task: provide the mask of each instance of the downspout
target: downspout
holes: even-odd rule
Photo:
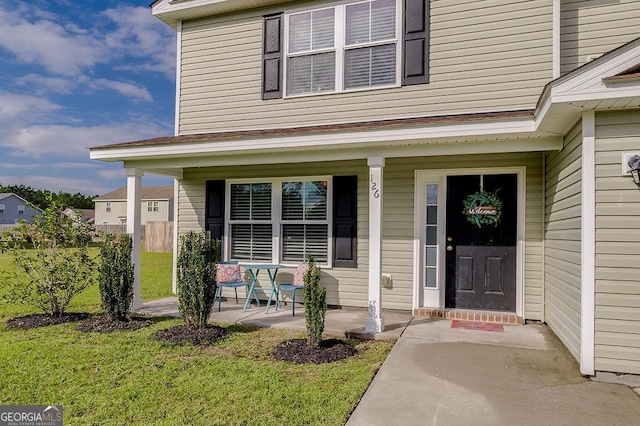
[[[176,177],[174,180],[174,210],[173,243],[172,292],[177,295],[177,260],[178,254],[179,206],[179,181]],[[176,84],[175,101],[174,136],[178,136],[180,132],[179,118],[180,108],[180,91],[181,67],[182,21],[179,21],[177,27],[176,50]]]
[[[546,244],[546,232],[545,228],[546,220],[546,153],[544,150],[542,153],[542,238],[541,253],[542,257],[541,268],[542,275],[541,298],[541,314],[540,319],[542,323],[545,323],[546,299],[545,291],[546,289],[546,254],[545,250]]]

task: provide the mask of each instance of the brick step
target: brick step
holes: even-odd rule
[[[413,315],[428,318],[456,319],[461,320],[486,322],[506,324],[524,324],[523,318],[517,316],[513,313],[503,312],[479,311],[452,309],[419,308],[413,310]]]

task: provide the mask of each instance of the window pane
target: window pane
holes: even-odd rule
[[[303,217],[303,182],[284,182],[282,185],[282,220],[301,220]]]
[[[375,46],[367,48],[353,49],[345,51],[345,88],[369,87],[374,86],[394,84],[396,81],[396,51],[395,44],[388,44],[390,45]]]
[[[299,262],[305,261],[307,254],[312,255],[320,262],[327,262],[328,232],[328,225],[322,225],[286,224],[282,226],[282,257],[284,261]]]
[[[241,260],[261,260],[270,261],[272,258],[272,227],[268,224],[233,224],[231,227],[231,258]]]
[[[426,271],[426,287],[432,287],[432,288],[437,286],[437,270],[434,268],[427,268]]]
[[[231,187],[231,220],[271,220],[271,184],[233,184]]]
[[[309,11],[308,13],[304,13],[292,15],[289,18],[289,52],[293,53],[311,50],[311,14]]]
[[[370,3],[362,3],[346,7],[346,44],[351,45],[351,44],[366,43],[370,41],[369,35],[370,11]]]
[[[335,33],[334,28],[334,8],[312,12],[312,49],[332,48],[334,45],[334,37]]]
[[[437,204],[437,197],[438,185],[436,184],[431,184],[427,185],[427,195],[426,200],[427,204],[433,205]]]
[[[289,58],[288,62],[287,83],[287,94],[293,94],[326,92],[335,90],[335,52],[303,56]]]
[[[428,206],[427,209],[427,224],[436,225],[437,223],[437,206]]]
[[[282,185],[282,216],[283,220],[326,220],[327,216],[327,181],[306,181],[304,182],[284,182]]]
[[[371,3],[371,41],[376,41],[392,39],[396,38],[396,7],[395,0],[379,0]]]
[[[435,247],[427,247],[426,250],[426,266],[437,266],[437,248]]]
[[[435,226],[427,226],[426,233],[426,244],[429,245],[436,245],[437,243],[437,227]]]

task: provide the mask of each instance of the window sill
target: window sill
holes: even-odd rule
[[[308,93],[299,94],[291,95],[287,95],[283,97],[284,100],[310,97],[332,95],[348,94],[353,93],[372,91],[388,89],[399,88],[401,87],[401,84],[395,83],[397,84],[381,86],[368,87],[349,89],[339,91]]]

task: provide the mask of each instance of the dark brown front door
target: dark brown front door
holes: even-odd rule
[[[504,174],[502,175],[477,175],[451,176],[447,177],[446,228],[446,307],[453,308],[505,311],[515,311],[516,303],[516,252],[517,230],[517,174]],[[469,221],[464,210],[464,200],[470,195],[482,189],[488,192],[496,192],[502,203],[501,217],[497,225],[492,224],[480,226]]]

